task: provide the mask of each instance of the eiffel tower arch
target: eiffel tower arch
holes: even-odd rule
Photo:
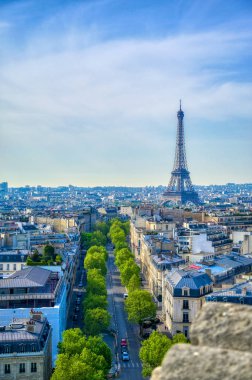
[[[162,199],[163,203],[170,201],[178,202],[183,204],[189,201],[196,204],[200,203],[198,195],[193,186],[190,177],[190,173],[188,170],[186,156],[184,134],[184,122],[183,124],[184,113],[181,108],[181,100],[180,103],[180,108],[177,114],[178,121],[177,128],[176,146],[175,155],[174,165],[173,169],[171,173],[171,177],[167,188],[163,195]]]

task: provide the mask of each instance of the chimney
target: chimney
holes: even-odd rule
[[[205,272],[211,279],[211,273],[212,275],[211,270],[211,269],[206,269]]]
[[[30,312],[30,317],[31,319],[43,322],[44,320],[44,316],[42,312],[40,311],[36,311],[33,309],[31,309]]]

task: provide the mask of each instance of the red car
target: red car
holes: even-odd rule
[[[121,339],[121,346],[127,346],[127,341],[124,337],[124,339]]]

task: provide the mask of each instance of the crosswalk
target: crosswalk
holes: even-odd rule
[[[124,368],[141,368],[142,366],[141,362],[140,361],[136,361],[136,362],[130,360],[129,362],[122,362],[121,360],[121,367]]]

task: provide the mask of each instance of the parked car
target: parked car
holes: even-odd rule
[[[79,288],[83,287],[83,283],[81,281],[78,286]]]
[[[127,340],[124,338],[122,338],[121,341],[121,346],[127,346]]]
[[[78,306],[75,307],[75,312],[79,312],[80,311],[80,307]]]
[[[73,315],[73,319],[75,322],[78,318],[78,315],[76,314]]]
[[[76,300],[76,304],[79,305],[81,301],[80,300],[78,297]]]
[[[122,355],[122,360],[125,361],[129,361],[130,359],[129,354],[127,352],[123,352]]]
[[[128,297],[128,293],[124,293],[123,296],[124,299],[127,299]]]
[[[82,297],[83,293],[82,292],[78,292],[77,295],[77,297]]]

